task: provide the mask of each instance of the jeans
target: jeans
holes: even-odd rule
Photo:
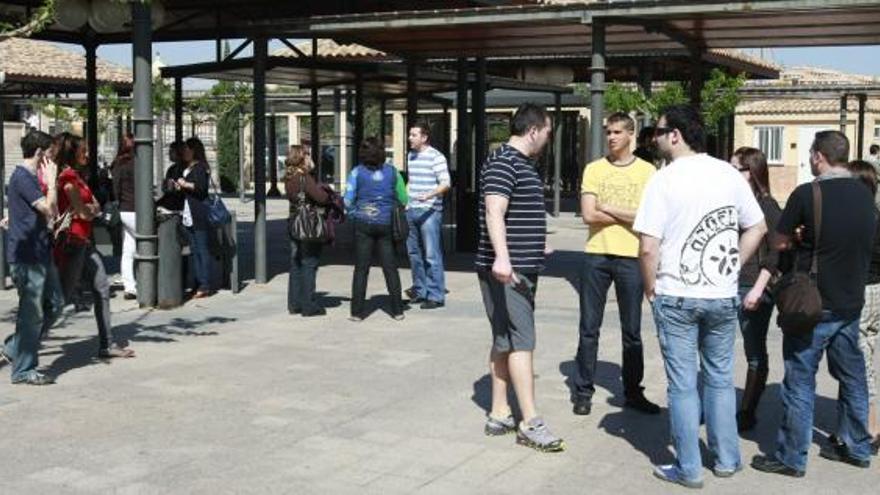
[[[400,281],[392,237],[392,229],[390,224],[374,224],[356,221],[354,226],[355,232],[355,266],[352,287],[351,315],[363,318],[368,277],[374,246],[378,245],[379,256],[391,302],[391,315],[397,315],[402,314],[403,310]]]
[[[24,379],[38,367],[38,354],[41,336],[53,325],[63,309],[64,301],[58,273],[52,262],[31,264],[18,263],[10,264],[11,276],[18,292],[19,302],[14,334],[7,337],[4,346],[4,352],[12,360],[11,381]]]
[[[431,208],[407,209],[406,216],[409,227],[409,232],[406,244],[411,266],[413,285],[413,290],[418,298],[439,302],[445,302],[445,280],[443,254],[441,242],[442,212]]]
[[[736,395],[733,381],[735,340],[738,302],[736,298],[711,299],[685,298],[659,295],[653,303],[653,312],[668,382],[668,401],[672,442],[677,456],[676,465],[687,480],[700,480],[702,467],[699,440],[701,410],[705,417],[708,445],[715,458],[715,470],[734,470],[741,466],[736,419]],[[698,375],[701,371],[702,393],[698,390]]]
[[[83,282],[89,285],[93,298],[94,312],[98,329],[100,349],[107,349],[114,340],[112,332],[110,301],[110,284],[104,266],[103,260],[100,254],[91,243],[86,244],[67,244],[64,249],[65,262],[61,271],[61,284],[63,289],[65,301],[69,302],[79,282]]]
[[[579,342],[576,357],[577,373],[574,377],[574,400],[591,400],[595,390],[594,381],[600,332],[604,314],[607,294],[610,284],[614,282],[620,316],[623,352],[622,359],[622,376],[625,394],[628,398],[641,394],[641,382],[644,374],[643,351],[641,336],[641,310],[643,298],[643,285],[637,258],[592,254],[585,254],[581,265],[579,290],[580,304]]]
[[[773,309],[773,302],[765,292],[758,307],[753,311],[747,311],[740,305],[738,309],[738,315],[740,328],[744,341],[744,349],[749,370],[765,372],[769,370],[769,359],[767,349],[767,336]],[[746,295],[753,287],[744,285],[739,287],[739,294],[741,301]]]
[[[315,297],[316,277],[323,245],[315,242],[304,242],[296,240],[290,240],[291,251],[288,287],[288,312],[297,312],[310,313],[319,309]]]
[[[135,212],[130,212],[122,211],[120,215],[123,233],[123,242],[120,269],[125,293],[136,294],[137,289],[134,271],[134,257],[136,250],[136,241],[134,235],[136,231],[135,216]]]
[[[211,274],[211,257],[209,245],[209,238],[210,232],[207,230],[194,229],[193,227],[186,227],[190,237],[190,243],[191,255],[194,276],[197,290],[207,292],[212,291]]]
[[[829,372],[839,382],[837,438],[847,446],[850,456],[863,460],[869,459],[871,436],[867,429],[868,396],[864,358],[858,346],[859,328],[859,319],[842,319],[825,310],[822,320],[809,335],[783,335],[783,355],[785,366],[785,374],[782,386],[783,418],[778,434],[777,459],[788,466],[802,471],[806,469],[808,452],[812,439],[816,376],[823,352],[827,351]]]

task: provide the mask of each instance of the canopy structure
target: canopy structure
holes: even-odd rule
[[[423,70],[428,74],[439,67],[455,70],[458,111],[457,162],[478,167],[486,148],[485,93],[494,76],[516,76],[516,67],[567,61],[577,80],[590,80],[591,157],[602,154],[605,81],[610,77],[639,81],[647,89],[651,80],[686,74],[694,103],[699,102],[702,79],[719,56],[709,50],[754,47],[856,45],[877,44],[880,39],[880,4],[875,0],[644,0],[622,1],[576,0],[386,0],[301,2],[210,0],[156,0],[126,4],[109,0],[59,0],[58,21],[36,35],[41,38],[82,44],[86,49],[89,77],[95,81],[95,49],[100,44],[132,42],[135,73],[134,98],[137,158],[141,184],[152,184],[152,155],[150,95],[150,46],[153,41],[216,40],[216,62],[222,62],[222,39],[246,38],[253,41],[254,129],[253,162],[260,168],[265,162],[265,85],[274,68],[278,78],[297,79],[308,74],[314,92],[320,84],[339,84],[347,71],[332,66],[286,67],[269,57],[267,39],[329,38],[363,45],[405,62],[408,118],[416,117],[419,90],[431,91],[451,82],[447,79],[417,83]],[[155,227],[153,223],[151,190],[138,190],[138,260],[139,300],[144,306],[155,305]],[[257,170],[255,221],[256,283],[266,282],[264,170]],[[357,75],[353,84],[364,91],[387,92],[400,90],[400,67],[395,75],[375,68]],[[472,216],[475,193],[461,184],[456,186],[459,241],[472,237],[471,227],[461,222]],[[0,17],[21,18],[44,2],[37,0],[0,1]],[[741,70],[769,77],[773,69],[740,60]],[[667,64],[644,64],[644,54],[665,54]],[[249,70],[239,62],[227,61],[226,74]],[[629,69],[618,71],[618,61],[628,61]],[[90,127],[96,106],[90,104]]]

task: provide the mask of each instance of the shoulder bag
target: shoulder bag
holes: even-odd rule
[[[209,177],[212,190],[204,201],[207,208],[209,222],[212,226],[217,227],[228,224],[231,220],[231,215],[221,198],[218,188],[215,182]]]
[[[312,202],[307,200],[306,193],[306,186],[305,175],[300,175],[300,187],[297,197],[297,202],[296,207],[292,209],[288,222],[288,234],[291,239],[306,242],[325,242],[329,240],[329,232],[325,216],[319,207]]]
[[[794,335],[803,335],[809,333],[820,322],[822,315],[822,300],[818,285],[818,254],[822,220],[822,196],[818,181],[813,181],[812,186],[814,218],[814,230],[811,268],[808,274],[797,270],[798,264],[799,252],[796,256],[793,269],[781,277],[776,284],[774,297],[778,312],[777,323],[784,333]]]
[[[401,204],[397,195],[397,184],[400,179],[398,172],[393,166],[389,166],[392,170],[395,178],[392,189],[393,205],[391,212],[392,230],[392,239],[397,242],[401,242],[406,240],[408,236],[409,228],[406,216],[405,205]]]

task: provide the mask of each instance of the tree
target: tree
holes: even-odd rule
[[[711,72],[701,92],[702,110],[705,126],[716,135],[719,131],[719,126],[725,118],[735,113],[736,107],[740,100],[740,96],[738,92],[747,81],[745,74],[741,73],[736,76],[730,76],[715,67]]]
[[[30,18],[15,19],[10,21],[4,20],[0,20],[0,41],[16,37],[28,37],[43,30],[54,22],[55,14],[56,0],[44,0],[41,6],[37,8],[30,13]]]

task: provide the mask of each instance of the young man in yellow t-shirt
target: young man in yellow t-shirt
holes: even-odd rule
[[[579,342],[576,358],[577,367],[572,398],[574,415],[588,415],[591,410],[599,337],[608,289],[614,283],[619,309],[623,343],[622,372],[626,406],[650,414],[659,414],[659,407],[645,398],[641,384],[644,370],[641,331],[641,309],[643,297],[643,284],[638,261],[639,240],[631,228],[645,186],[655,171],[654,165],[632,155],[631,144],[634,134],[634,120],[625,113],[615,113],[608,118],[606,128],[608,156],[588,164],[584,169],[581,190],[581,208],[583,220],[589,227],[589,234],[579,274],[580,313]]]

